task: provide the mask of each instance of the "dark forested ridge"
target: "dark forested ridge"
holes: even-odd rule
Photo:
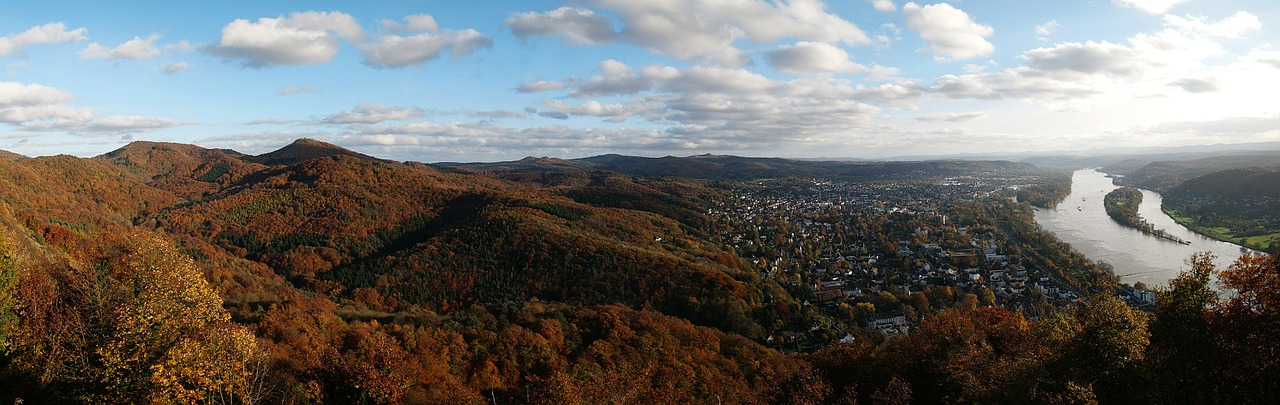
[[[1164,192],[1163,208],[1181,223],[1200,233],[1260,250],[1273,251],[1280,250],[1280,190],[1280,168],[1249,167],[1212,172],[1192,178]]]
[[[1140,402],[1196,401],[1267,402],[1277,387],[1275,353],[1280,290],[1273,258],[1251,255],[1218,277],[1238,293],[1225,300],[1206,292],[1212,265],[1202,259],[1158,295],[1155,314],[1135,310],[1114,297],[1112,277],[1029,222],[1029,206],[1008,201],[1017,189],[1055,195],[1059,181],[1027,165],[998,162],[830,163],[714,156],[656,159],[610,156],[577,160],[535,159],[491,165],[441,166],[381,160],[305,139],[262,157],[177,144],[138,142],[96,158],[52,157],[0,159],[0,401],[35,403],[671,403]],[[776,246],[799,246],[794,259],[833,263],[830,273],[850,271],[855,260],[902,283],[925,263],[926,236],[942,238],[957,271],[995,265],[974,247],[999,235],[1028,257],[1024,264],[1091,296],[1059,299],[1062,305],[1033,307],[994,294],[978,280],[926,288],[888,285],[856,308],[828,303],[766,258]],[[775,235],[724,220],[739,187],[773,187],[785,196],[789,181],[741,183],[736,180],[794,177],[885,181],[869,189],[963,213],[922,222],[880,206],[878,218],[849,217],[858,234],[894,253],[870,255],[882,248],[847,239],[838,246],[816,246],[799,226],[822,220],[823,213],[793,212],[801,223],[780,222]],[[879,308],[912,313],[908,336],[886,337],[862,326]],[[936,187],[966,202],[950,208],[913,194]],[[750,232],[755,249],[747,253],[725,235]],[[820,257],[836,247],[860,251],[861,257]],[[753,216],[779,210],[776,205],[742,207]],[[1187,369],[1220,378],[1183,382]],[[1005,182],[975,192],[965,184],[995,181]],[[899,247],[888,233],[913,235]],[[804,180],[823,190],[836,186]]]
[[[1165,160],[1146,163],[1133,169],[1133,166],[1113,167],[1103,167],[1104,172],[1124,175],[1120,179],[1120,184],[1164,192],[1185,181],[1204,174],[1237,168],[1256,167],[1277,167],[1280,163],[1280,152],[1260,152],[1255,154],[1220,156],[1183,160]]]
[[[497,171],[579,171],[602,170],[636,176],[658,176],[694,179],[735,181],[787,177],[803,177],[848,180],[878,180],[965,176],[986,173],[1023,174],[1041,171],[1031,164],[1003,161],[973,161],[959,160],[859,162],[837,161],[806,161],[775,158],[760,158],[717,155],[654,158],[616,155],[602,155],[593,157],[569,160],[544,158],[528,158],[512,162],[486,163],[446,163],[441,166],[468,169],[479,169]]]
[[[242,160],[269,165],[289,165],[320,157],[343,156],[370,161],[379,161],[379,159],[324,142],[307,138],[301,138],[278,150],[264,154],[255,156],[241,155]]]

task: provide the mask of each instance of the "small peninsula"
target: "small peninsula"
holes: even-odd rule
[[[1190,242],[1169,234],[1164,229],[1157,229],[1138,214],[1138,208],[1143,199],[1143,194],[1139,189],[1131,187],[1122,187],[1108,193],[1104,199],[1104,206],[1107,213],[1111,218],[1123,225],[1139,230],[1145,234],[1183,244],[1190,244]]]

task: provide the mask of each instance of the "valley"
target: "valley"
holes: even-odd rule
[[[1087,258],[1035,223],[1033,203],[1050,206],[1065,195],[1063,173],[1015,162],[816,162],[734,157],[533,159],[505,163],[436,165],[383,160],[305,138],[260,157],[182,144],[138,142],[95,158],[19,157],[0,162],[0,249],[4,255],[0,309],[4,348],[0,389],[51,402],[220,395],[249,400],[403,403],[592,403],[623,398],[662,398],[661,402],[779,402],[801,393],[817,401],[874,400],[908,383],[912,398],[929,401],[956,398],[997,400],[1024,390],[1055,390],[1073,381],[1094,381],[1096,394],[1120,399],[1124,392],[1095,379],[1097,370],[1070,352],[1052,352],[1059,345],[1103,344],[1081,334],[1050,341],[1038,336],[1063,321],[1082,328],[1120,327],[1145,339],[1147,323],[1139,320],[1156,303],[1147,290],[1123,284],[1110,266]],[[966,360],[943,371],[919,363],[960,349],[934,346],[958,332],[972,342]],[[1018,389],[929,384],[929,373],[1019,381]],[[1072,363],[1078,374],[1052,376],[1035,374],[1059,361]],[[1144,363],[1127,362],[1096,367],[1138,367]],[[989,368],[1014,362],[1031,368]],[[863,369],[856,381],[845,374]]]

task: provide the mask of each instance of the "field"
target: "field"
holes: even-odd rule
[[[1166,207],[1162,207],[1163,211],[1178,223],[1197,233],[1211,238],[1230,243],[1238,244],[1252,249],[1261,250],[1266,250],[1269,244],[1276,240],[1280,240],[1280,232],[1263,235],[1244,237],[1237,236],[1226,227],[1212,227],[1202,226],[1196,223],[1193,218],[1182,214],[1175,210]]]

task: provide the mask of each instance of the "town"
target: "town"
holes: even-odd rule
[[[1115,278],[1105,264],[1091,264],[1033,224],[1030,205],[1014,201],[1014,191],[1041,181],[1037,176],[1017,177],[958,177],[927,180],[844,182],[815,179],[782,179],[735,184],[731,190],[734,197],[708,213],[718,221],[718,237],[742,256],[752,259],[756,270],[786,286],[808,306],[887,336],[905,334],[925,315],[952,306],[999,306],[1033,318],[1082,303],[1082,297],[1099,290],[1099,285],[1070,280],[1063,266],[1094,266],[1093,274],[1114,284]],[[1133,306],[1150,305],[1151,295],[1123,291]]]

